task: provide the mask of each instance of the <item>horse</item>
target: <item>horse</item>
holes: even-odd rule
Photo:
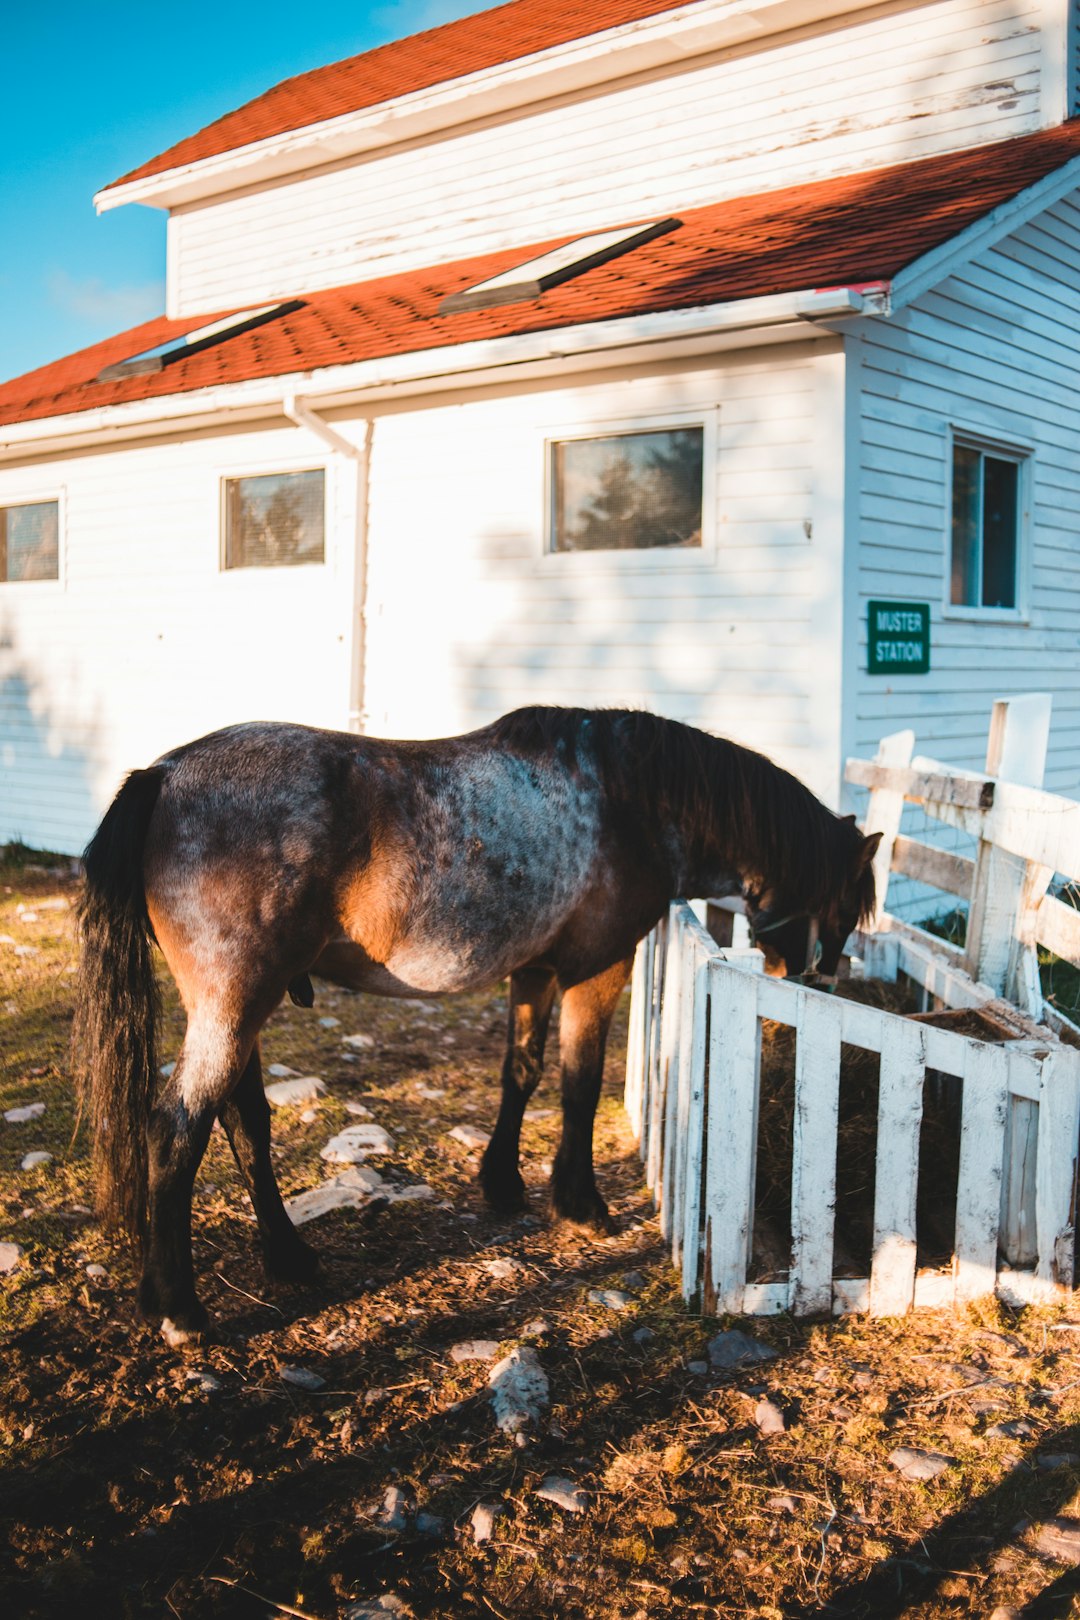
[[[509,1015],[499,1114],[479,1174],[487,1204],[504,1213],[524,1206],[518,1142],[526,1104],[541,1076],[549,1018],[560,993],[562,1134],[550,1177],[553,1216],[609,1231],[609,1214],[594,1177],[592,1135],[609,1025],[639,943],[678,896],[744,894],[750,925],[780,970],[833,976],[848,932],[873,908],[876,837],[864,838],[852,817],[836,817],[797,779],[759,753],[649,712],[526,707],[466,735],[430,741],[396,741],[268,721],[231,726],[179,747],[128,775],[85,851],[74,1046],[81,1110],[90,1120],[98,1213],[142,1248],[138,1307],[176,1347],[200,1336],[209,1318],[196,1293],[191,1247],[191,1189],[215,1119],[223,1124],[255,1213],[266,1271],[273,1281],[312,1282],[319,1260],[292,1224],[273,1175],[259,1033],[284,996],[312,1005],[312,973],[363,992],[406,998],[491,988],[509,977]],[[167,1079],[158,1075],[156,943],[175,980],[188,1021],[179,1060]]]

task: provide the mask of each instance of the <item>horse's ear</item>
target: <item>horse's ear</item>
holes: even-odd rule
[[[883,832],[878,831],[864,838],[859,853],[859,865],[861,871],[869,867],[873,860],[883,837]]]
[[[851,813],[837,818],[843,822],[854,824],[856,820],[855,813]]]

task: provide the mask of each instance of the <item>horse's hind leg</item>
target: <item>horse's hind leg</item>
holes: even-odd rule
[[[270,1156],[270,1109],[262,1084],[259,1046],[257,1041],[235,1088],[219,1113],[256,1215],[266,1270],[270,1277],[285,1282],[310,1282],[316,1277],[319,1267],[318,1256],[299,1236],[285,1208],[275,1179]]]
[[[569,989],[564,993],[560,1018],[563,1123],[562,1136],[554,1162],[551,1189],[551,1205],[558,1217],[606,1231],[612,1230],[607,1207],[597,1188],[593,1163],[593,1124],[601,1087],[607,1035],[614,1010],[629,976],[632,958],[593,978]]]
[[[496,1126],[482,1160],[480,1178],[486,1200],[497,1211],[514,1211],[524,1206],[525,1185],[519,1169],[519,1149],[520,1131],[525,1108],[541,1077],[546,1036],[556,989],[555,974],[549,969],[533,968],[518,971],[511,976],[507,1050],[502,1071],[502,1099]]]
[[[195,1175],[206,1148],[214,1118],[245,1067],[252,1035],[244,1045],[238,1031],[226,1020],[207,1012],[192,1015],[176,1068],[155,1100],[147,1127],[148,1159],[148,1218],[138,1305],[145,1315],[163,1317],[162,1331],[168,1342],[177,1346],[200,1334],[208,1317],[196,1294],[191,1253],[191,1197]]]

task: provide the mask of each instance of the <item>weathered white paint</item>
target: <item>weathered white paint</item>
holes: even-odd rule
[[[873,1315],[905,1315],[911,1308],[914,1295],[916,1260],[916,1204],[925,1065],[925,1037],[923,1029],[913,1024],[895,1026],[881,1051],[875,1179],[874,1229],[870,1308]]]
[[[186,315],[393,274],[517,244],[524,245],[817,178],[875,167],[1024,133],[1041,125],[1040,80],[1044,70],[1037,0],[936,0],[922,5],[886,5],[668,64],[601,87],[549,89],[548,100],[479,119],[471,126],[412,137],[399,145],[176,209],[171,218],[169,310]]]
[[[837,1171],[837,1138],[841,1045],[841,1014],[837,1002],[819,992],[800,989],[797,993],[797,1021],[791,1210],[793,1307],[800,1315],[830,1310],[832,1295],[832,1267]]]
[[[759,1059],[758,1017],[756,999],[761,980],[757,975],[721,971],[714,963],[709,966],[708,986],[712,1009],[710,1036],[710,1097],[705,1154],[705,1202],[704,1209],[706,1292],[718,1312],[741,1312],[752,1237]]]

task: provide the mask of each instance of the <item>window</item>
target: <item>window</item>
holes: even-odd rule
[[[0,582],[57,580],[59,576],[59,505],[57,500],[0,507]]]
[[[551,549],[556,552],[701,547],[702,539],[705,430],[701,425],[643,430],[552,442],[550,447]]]
[[[958,438],[953,441],[950,585],[950,604],[957,607],[1015,610],[1020,606],[1020,572],[1024,457],[996,447],[986,447]]]
[[[323,469],[224,479],[225,544],[224,568],[272,567],[324,562],[324,539],[325,477]]]
[[[97,375],[97,382],[114,381],[133,376],[157,373],[170,364],[260,326],[283,315],[292,313],[304,306],[300,300],[264,306],[202,325],[154,347],[104,367]]]
[[[532,299],[553,288],[679,227],[682,222],[672,217],[629,228],[624,227],[576,239],[541,256],[444,298],[438,307],[441,315]]]

